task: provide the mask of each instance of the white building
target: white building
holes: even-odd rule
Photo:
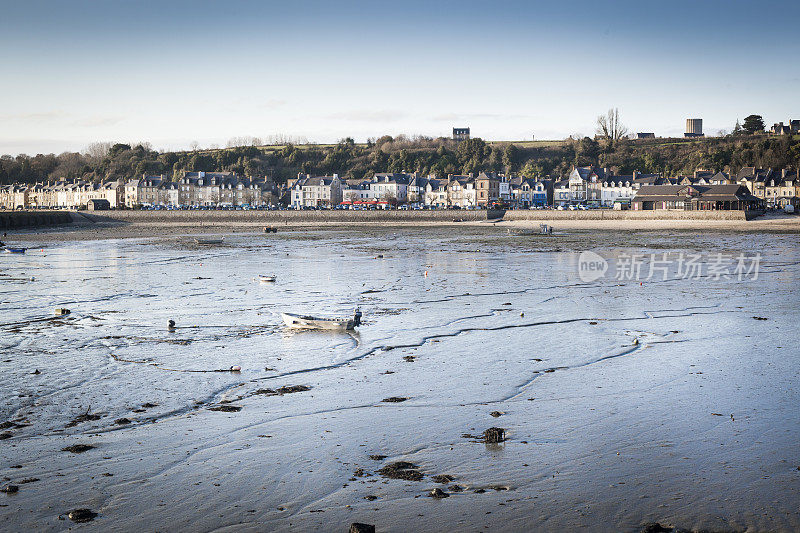
[[[304,177],[299,177],[292,189],[291,196],[291,206],[295,209],[300,209],[304,207],[330,207],[338,205],[342,202],[342,183],[337,174],[332,175],[334,176],[314,177],[307,175]]]
[[[448,181],[445,180],[429,179],[425,187],[424,204],[428,206],[445,207],[448,205]]]
[[[409,183],[417,174],[411,175],[400,173],[377,173],[369,185],[374,199],[381,201],[386,201],[399,204],[408,202],[408,187]]]

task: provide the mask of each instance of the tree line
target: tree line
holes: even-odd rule
[[[651,139],[635,140],[625,137],[616,114],[605,117],[607,135],[538,143],[487,142],[479,138],[458,142],[445,138],[385,136],[358,145],[351,137],[332,145],[286,144],[282,146],[245,146],[176,152],[158,152],[147,144],[95,143],[82,152],[66,152],[61,154],[0,156],[0,184],[40,182],[62,178],[80,178],[90,181],[125,179],[146,175],[164,175],[171,178],[180,176],[183,171],[232,171],[245,176],[269,176],[279,183],[302,172],[314,175],[338,173],[341,177],[361,179],[378,172],[416,172],[439,175],[477,173],[483,171],[505,172],[530,177],[566,177],[573,166],[595,165],[609,168],[617,174],[630,174],[634,171],[671,175],[690,174],[697,169],[736,172],[743,166],[782,168],[800,168],[800,140],[791,135],[775,136],[756,136],[736,133],[724,136],[701,139]],[[752,119],[745,124],[753,128]]]

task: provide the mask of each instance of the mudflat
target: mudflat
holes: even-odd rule
[[[286,228],[268,235],[249,227],[113,224],[31,231],[10,235],[30,248],[25,255],[0,254],[0,488],[16,486],[0,494],[0,528],[61,531],[75,522],[94,530],[193,530],[347,530],[351,523],[374,524],[378,531],[537,530],[637,531],[648,524],[712,531],[795,531],[800,529],[800,458],[797,453],[800,362],[796,356],[800,249],[796,232],[786,228],[761,231],[655,228],[635,231],[560,227],[549,237],[511,231],[525,224],[477,222],[390,227]],[[589,250],[609,260],[631,254],[689,254],[760,257],[758,275],[670,275],[602,276],[589,282],[579,277],[579,253]],[[347,317],[358,306],[365,320],[355,333],[301,332],[283,328],[281,311]],[[193,235],[223,235],[221,244],[197,245]],[[264,272],[278,275],[274,285],[257,282]],[[70,315],[54,316],[54,308],[70,309]]]

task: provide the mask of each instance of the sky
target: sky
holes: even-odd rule
[[[225,146],[232,137],[290,135],[325,144],[350,136],[359,142],[386,134],[449,136],[453,127],[470,127],[473,136],[491,140],[561,139],[574,134],[593,135],[597,116],[614,107],[629,130],[665,136],[683,135],[686,118],[703,118],[704,133],[715,134],[753,113],[762,115],[768,125],[800,116],[800,1],[614,1],[492,2],[416,0],[399,2],[233,1],[0,0],[0,154],[79,152],[93,142],[149,142],[155,149]]]

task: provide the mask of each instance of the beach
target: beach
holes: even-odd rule
[[[468,211],[450,210],[425,212],[380,212],[318,211],[306,212],[286,211],[278,212],[238,211],[143,211],[71,212],[71,224],[31,227],[9,230],[13,238],[22,242],[88,240],[119,238],[123,239],[140,237],[144,234],[163,237],[191,234],[261,233],[268,227],[277,231],[358,230],[369,232],[393,228],[445,228],[451,232],[460,232],[460,228],[472,228],[464,231],[479,231],[538,230],[541,224],[547,224],[557,230],[572,230],[585,231],[604,230],[637,232],[660,231],[706,231],[769,233],[800,233],[800,217],[774,212],[748,220],[731,216],[725,218],[696,216],[692,218],[661,218],[650,212],[643,215],[629,212],[602,212],[607,217],[622,217],[627,215],[632,218],[600,218],[596,212],[578,212],[522,210],[508,212],[508,217],[487,218],[487,211]]]
[[[539,220],[345,225],[337,222],[278,226],[278,233],[263,234],[263,222],[217,221],[213,224],[100,221],[12,232],[5,240],[29,247],[25,254],[0,256],[0,438],[0,487],[14,485],[18,491],[0,495],[0,528],[59,531],[76,525],[68,513],[83,508],[96,515],[79,527],[86,530],[297,531],[347,531],[352,522],[375,524],[377,531],[565,531],[638,531],[650,523],[696,531],[795,531],[800,529],[800,429],[796,415],[800,362],[796,359],[800,257],[796,217],[768,217],[751,221],[625,221],[553,221],[554,235],[517,234],[517,230],[538,229]],[[670,275],[603,276],[588,282],[579,275],[579,256],[589,250],[619,268],[625,256],[700,255],[708,269],[714,255],[759,257],[757,276]],[[297,332],[283,326],[281,311],[350,317],[357,307],[364,313],[364,325],[349,333]],[[223,237],[221,244],[201,246],[195,236]],[[259,283],[258,274],[276,274],[276,283]],[[70,309],[69,316],[53,316],[56,307]]]

